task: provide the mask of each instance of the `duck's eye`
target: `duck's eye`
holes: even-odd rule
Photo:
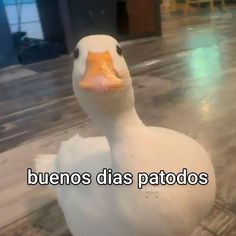
[[[123,53],[121,47],[117,45],[116,48],[116,52],[117,50],[118,55],[122,56]]]
[[[79,56],[79,49],[77,47],[74,52],[74,59],[77,59]]]

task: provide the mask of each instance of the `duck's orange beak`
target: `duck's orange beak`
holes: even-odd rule
[[[100,53],[96,53],[88,52],[88,54],[86,64],[86,70],[84,75],[82,79],[80,80],[79,85],[79,89],[97,92],[118,91],[119,91],[123,90],[124,86],[124,81],[121,75],[115,70],[110,53],[107,51],[105,52]]]

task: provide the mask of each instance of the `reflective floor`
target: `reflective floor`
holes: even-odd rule
[[[146,124],[171,128],[187,134],[198,140],[210,152],[216,171],[218,188],[216,205],[210,216],[196,229],[195,236],[236,236],[236,84],[236,8],[229,8],[225,13],[221,13],[217,8],[213,14],[206,12],[187,17],[173,16],[165,19],[163,23],[163,38],[152,38],[123,43],[124,52],[133,77],[136,99],[136,107],[140,116]],[[53,235],[69,235],[60,212],[53,196],[48,190],[37,187],[30,189],[21,183],[23,174],[19,172],[32,163],[35,153],[56,150],[61,140],[64,140],[78,131],[83,136],[99,135],[99,132],[86,115],[81,110],[72,94],[71,81],[72,60],[68,55],[54,60],[33,64],[26,67],[14,67],[0,70],[0,151],[0,189],[3,194],[0,203],[0,226],[2,227],[18,219],[21,214],[28,214],[34,210],[34,213],[9,226],[2,229],[2,235]],[[17,192],[16,182],[21,186],[21,190]],[[37,209],[49,202],[53,202],[44,208]],[[15,198],[7,194],[15,192]],[[13,173],[11,178],[7,177],[9,172]],[[19,207],[19,214],[13,210]]]

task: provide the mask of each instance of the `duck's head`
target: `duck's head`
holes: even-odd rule
[[[123,57],[122,50],[118,42],[110,36],[104,35],[92,35],[81,39],[78,43],[75,49],[74,56],[73,79],[73,86],[74,92],[80,104],[86,112],[93,116],[94,113],[108,113],[113,114],[132,107],[134,102],[131,77],[126,63]]]
[[[104,35],[92,35],[81,39],[77,45],[74,54],[74,64],[73,79],[76,84],[74,84],[76,90],[84,91],[88,93],[113,93],[123,91],[128,88],[127,87],[130,81],[130,77],[126,62],[123,57],[122,50],[119,44],[115,39],[110,36]]]

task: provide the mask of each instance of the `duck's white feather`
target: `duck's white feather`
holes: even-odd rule
[[[105,137],[81,138],[78,134],[62,144],[55,161],[48,161],[48,167],[44,167],[45,170],[52,170],[51,164],[53,163],[58,172],[66,172],[70,173],[77,172],[90,172],[93,177],[93,183],[89,186],[59,186],[57,189],[58,201],[63,211],[68,225],[71,231],[75,236],[84,235],[104,235],[121,236],[127,234],[130,236],[142,236],[144,232],[148,235],[153,235],[154,231],[159,236],[187,236],[202,217],[208,213],[214,198],[214,173],[207,155],[200,145],[192,139],[180,133],[168,129],[153,127],[148,128],[156,134],[157,142],[161,143],[159,149],[166,158],[165,154],[169,153],[169,159],[166,163],[162,156],[157,156],[156,160],[152,161],[152,170],[158,171],[166,167],[170,170],[173,169],[181,171],[181,167],[186,166],[189,170],[198,172],[207,168],[211,183],[207,186],[158,186],[152,192],[147,191],[137,190],[136,186],[98,186],[95,182],[96,174],[104,168],[111,168],[112,164],[109,146]],[[133,165],[141,167],[145,165],[145,158],[142,162],[138,163],[134,160]],[[168,149],[162,147],[165,143],[160,140],[166,140],[170,143]],[[132,165],[132,160],[126,161],[127,166]],[[178,143],[171,142],[178,139]],[[148,226],[142,231],[144,225]],[[147,153],[147,157],[152,153]]]

